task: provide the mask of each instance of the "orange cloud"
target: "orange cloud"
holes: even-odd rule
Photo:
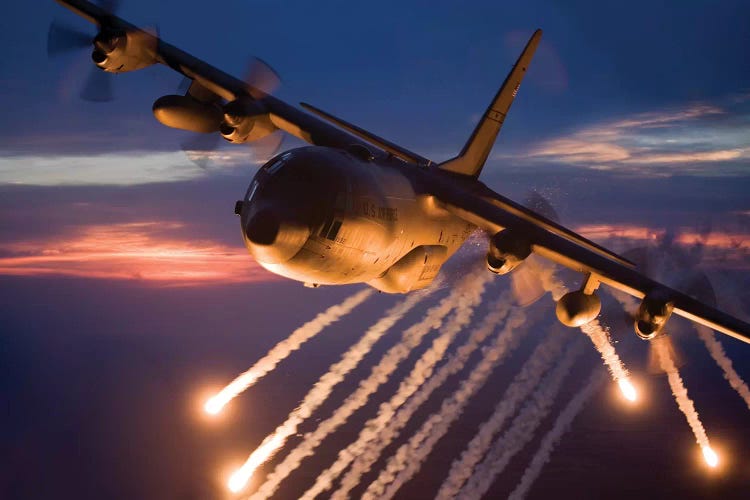
[[[51,240],[39,239],[6,243],[0,243],[0,275],[35,276],[58,275],[105,279],[137,280],[154,284],[173,286],[189,286],[266,281],[275,279],[275,275],[263,270],[241,246],[226,246],[216,242],[180,239],[166,234],[182,227],[180,223],[148,221],[144,222],[84,226],[68,235]]]

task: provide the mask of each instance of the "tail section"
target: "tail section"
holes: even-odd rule
[[[518,91],[519,87],[537,47],[542,35],[542,31],[537,29],[528,42],[525,48],[480,121],[458,156],[439,165],[441,169],[477,178],[481,171],[487,159],[512,103]]]

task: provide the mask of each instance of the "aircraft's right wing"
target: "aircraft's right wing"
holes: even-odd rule
[[[152,37],[148,49],[143,51],[149,62],[140,66],[156,63],[165,65],[191,79],[208,91],[229,102],[244,97],[253,99],[269,117],[274,126],[311,144],[345,149],[354,144],[361,144],[369,148],[379,145],[361,139],[336,127],[317,117],[304,112],[236,78],[166,42],[114,15],[97,5],[87,0],[55,0],[80,16],[99,26],[100,30],[121,30],[130,34],[137,34],[144,38]]]
[[[544,225],[500,207],[477,191],[457,189],[451,179],[438,174],[431,177],[431,192],[441,201],[445,209],[493,234],[504,229],[520,235],[531,244],[532,251],[538,255],[585,275],[590,275],[596,280],[640,299],[651,293],[658,291],[660,296],[667,297],[673,305],[673,312],[688,319],[750,344],[750,324],[716,309],[681,292],[668,287],[645,276],[631,266],[616,260],[615,257],[559,234]],[[572,230],[566,230],[569,235],[576,235]]]

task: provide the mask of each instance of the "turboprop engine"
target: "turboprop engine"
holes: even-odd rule
[[[673,310],[673,305],[668,296],[663,290],[657,289],[647,294],[642,301],[635,318],[634,326],[636,334],[641,338],[645,340],[650,340],[655,338],[660,335]]]
[[[226,104],[223,108],[223,121],[220,128],[222,136],[228,141],[232,143],[242,143],[250,141],[255,141],[269,135],[278,129],[271,121],[270,116],[265,110],[261,102],[245,97],[241,97]]]
[[[217,98],[198,99],[189,92],[185,95],[167,95],[156,100],[153,105],[153,113],[157,120],[166,126],[201,133],[219,132],[228,141],[234,143],[241,143],[255,141],[268,135],[277,130],[260,102],[249,98],[241,97],[222,106]]]
[[[486,258],[487,268],[492,272],[499,274],[507,274],[523,262],[531,253],[531,246],[525,239],[518,237],[513,233],[508,230],[502,230],[491,237],[489,244],[489,249]]]
[[[112,73],[121,73],[141,69],[156,63],[156,47],[158,40],[156,35],[140,30],[125,30],[103,26],[93,41],[94,49],[91,55],[93,62],[104,71]]]

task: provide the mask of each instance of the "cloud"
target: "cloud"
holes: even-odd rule
[[[678,109],[655,112],[642,113],[589,125],[564,136],[552,138],[533,145],[522,155],[512,155],[522,163],[542,162],[602,170],[614,170],[618,172],[657,175],[693,173],[710,174],[747,173],[750,162],[750,149],[747,139],[750,135],[750,111],[743,105],[745,101],[730,99],[731,111],[714,105],[702,104],[691,104]]]
[[[611,245],[627,249],[642,246],[655,246],[664,241],[665,237],[669,237],[670,243],[687,250],[692,247],[701,247],[701,263],[706,264],[726,266],[737,269],[746,268],[748,258],[750,258],[750,240],[747,235],[747,231],[742,227],[737,227],[722,229],[713,228],[708,232],[704,233],[688,228],[671,228],[669,231],[665,229],[625,223],[627,224],[587,224],[576,227],[575,231],[584,236],[595,241],[609,241]]]
[[[70,186],[75,185],[112,185],[125,186],[164,182],[174,182],[202,178],[212,174],[233,172],[239,167],[257,164],[247,147],[228,151],[220,150],[207,152],[191,151],[186,154],[182,151],[170,152],[147,151],[113,152],[98,154],[66,154],[60,155],[34,154],[0,155],[0,185]]]
[[[136,222],[102,225],[90,225],[78,227],[63,235],[48,239],[41,237],[7,243],[0,243],[0,275],[33,276],[59,275],[90,278],[132,280],[168,286],[191,286],[266,281],[276,277],[260,268],[241,246],[228,246],[212,241],[182,239],[169,234],[184,227],[182,223],[163,221],[141,221]]]

